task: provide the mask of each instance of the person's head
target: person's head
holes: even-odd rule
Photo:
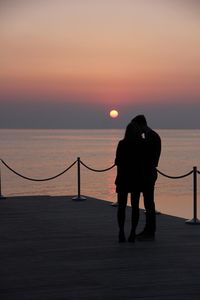
[[[129,123],[126,128],[124,139],[131,141],[131,140],[135,140],[135,139],[140,137],[141,136],[141,132],[140,129],[136,123],[135,124],[133,123]]]
[[[132,119],[131,124],[136,124],[142,129],[146,127],[147,125],[147,123],[146,119],[144,115],[138,115]]]

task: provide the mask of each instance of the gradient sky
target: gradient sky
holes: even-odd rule
[[[200,1],[191,0],[36,0],[0,0],[0,128],[96,128],[123,127],[136,113],[144,113],[155,128],[200,128]],[[119,109],[119,119],[111,120],[108,116],[109,110],[113,108]]]

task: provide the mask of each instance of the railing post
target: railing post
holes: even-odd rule
[[[78,194],[77,196],[72,198],[72,200],[79,201],[87,200],[86,199],[86,198],[81,196],[81,183],[80,168],[80,157],[78,157],[77,160],[77,186]]]
[[[2,185],[1,184],[1,167],[0,169],[0,200],[5,199],[5,198],[2,194],[2,188],[1,190]]]
[[[200,225],[200,222],[198,218],[197,217],[197,167],[195,167],[197,166],[193,167],[193,218],[191,220],[187,220],[186,223],[186,224],[199,225]]]

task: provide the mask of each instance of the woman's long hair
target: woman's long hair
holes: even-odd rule
[[[126,128],[124,138],[124,140],[131,141],[133,141],[137,139],[141,139],[141,135],[142,133],[138,125],[137,127],[137,124],[129,123]]]

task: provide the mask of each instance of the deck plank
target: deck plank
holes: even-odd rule
[[[89,299],[124,299],[164,299],[173,300],[200,299],[200,226],[186,225],[184,219],[161,214],[157,216],[157,233],[155,242],[142,242],[118,244],[117,235],[116,208],[112,207],[109,202],[88,197],[86,201],[78,202],[72,201],[70,196],[34,196],[30,197],[12,197],[0,201],[0,300],[17,299],[23,300],[32,299],[36,300],[63,299],[68,300]],[[127,208],[127,224],[126,231],[128,235],[130,225],[130,208]],[[139,229],[143,227],[145,215],[142,211]]]

